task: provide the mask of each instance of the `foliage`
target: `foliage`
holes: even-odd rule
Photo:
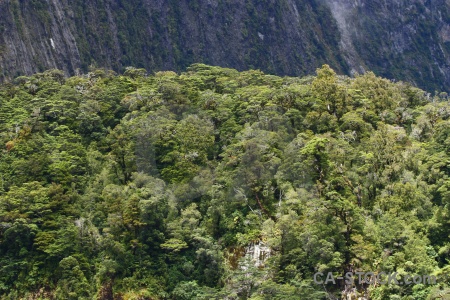
[[[340,274],[347,272],[398,272],[400,277],[409,274],[448,274],[450,222],[450,109],[448,103],[438,97],[431,99],[424,92],[403,83],[394,83],[369,73],[352,78],[338,76],[328,65],[318,69],[316,77],[296,78],[270,76],[258,71],[239,71],[195,64],[184,73],[160,72],[150,76],[144,69],[128,68],[122,76],[95,69],[85,75],[65,78],[56,70],[16,79],[13,84],[0,85],[0,180],[0,294],[2,299],[246,299],[326,299],[350,296],[342,283],[324,286],[314,284],[313,276],[316,272]],[[438,286],[383,286],[360,284],[353,286],[355,293],[377,299],[433,299],[450,290],[449,281],[440,281]],[[249,247],[263,244],[270,248],[270,256],[257,266],[248,257]]]

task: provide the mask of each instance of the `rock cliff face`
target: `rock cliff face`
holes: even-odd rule
[[[59,68],[71,73],[79,66],[81,62],[76,40],[74,36],[75,28],[73,12],[69,11],[67,1],[54,0],[46,1],[5,1],[1,0],[0,6],[0,77],[8,78],[22,74],[28,74],[48,68]]]
[[[258,68],[268,73],[291,75],[301,75],[313,73],[317,67],[325,63],[329,64],[340,73],[362,72],[369,69],[383,76],[411,81],[424,88],[446,90],[446,85],[450,86],[450,17],[448,0],[400,0],[223,0],[0,0],[0,79],[7,80],[18,75],[29,74],[51,68],[59,68],[70,74],[87,70],[90,65],[111,68],[120,71],[127,66],[143,67],[150,71],[166,69],[182,70],[191,63],[200,62],[239,69]]]
[[[362,72],[369,69],[382,76],[405,80],[433,91],[433,89],[450,90],[450,1],[446,0],[336,0],[326,0],[337,23],[341,34],[340,45],[341,53],[350,67],[351,72]]]

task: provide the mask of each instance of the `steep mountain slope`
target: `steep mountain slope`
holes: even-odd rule
[[[102,0],[50,1],[5,1],[0,4],[0,16],[2,32],[2,48],[0,65],[4,77],[56,67],[72,74],[76,68],[86,69],[91,64],[117,69],[130,65],[154,69],[182,69],[194,62],[201,61],[243,69],[260,68],[273,73],[293,75],[313,71],[319,65],[328,61],[339,70],[345,71],[346,67],[338,49],[339,38],[337,29],[325,6],[314,0],[305,2],[285,1],[263,1],[245,2],[236,0],[230,1],[149,1],[143,0],[121,1]]]
[[[431,1],[416,0],[412,1],[298,0],[265,1],[183,0],[179,1],[119,0],[48,0],[6,0],[0,2],[0,78],[6,79],[51,68],[59,68],[72,75],[79,69],[85,72],[90,65],[112,68],[119,71],[128,66],[144,67],[150,71],[166,69],[182,70],[193,62],[202,62],[240,69],[259,68],[267,72],[282,75],[300,75],[309,74],[326,62],[339,72],[348,74],[369,69],[387,77],[407,80],[429,90],[446,90],[445,86],[450,82],[449,53],[450,30],[448,5],[445,0]]]
[[[370,0],[366,1],[350,0],[326,0],[329,6],[341,32],[340,48],[353,72],[363,72],[368,69],[375,71],[377,74],[392,78],[407,80],[430,90],[434,89],[449,90],[447,86],[450,82],[450,1],[441,0],[433,1],[416,0],[412,1],[400,0],[390,1]]]

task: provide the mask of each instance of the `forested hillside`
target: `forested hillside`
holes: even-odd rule
[[[128,68],[122,76],[97,68],[84,75],[66,78],[62,71],[52,70],[26,77],[18,77],[0,88],[0,299],[340,299],[343,290],[350,291],[342,284],[318,285],[313,282],[315,272],[332,272],[338,276],[350,271],[398,273],[400,279],[407,274],[433,274],[439,277],[436,285],[356,285],[352,293],[368,299],[446,299],[450,296],[448,259],[450,251],[450,107],[447,94],[432,95],[402,82],[395,83],[368,73],[353,79],[338,75],[327,65],[317,70],[317,75],[302,78],[270,76],[258,71],[240,71],[197,64],[180,74],[168,71],[147,75],[144,69]],[[254,246],[264,246],[268,251],[256,264],[246,254]]]

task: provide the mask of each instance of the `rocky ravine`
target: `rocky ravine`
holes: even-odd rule
[[[321,64],[328,63],[339,72],[349,74],[370,69],[383,76],[407,80],[427,89],[447,90],[450,82],[450,21],[449,4],[444,0],[395,0],[391,1],[373,0],[247,0],[72,0],[0,0],[0,78],[6,80],[18,75],[29,74],[51,68],[59,68],[70,74],[87,70],[90,65],[111,68],[120,71],[127,66],[143,67],[150,71],[167,69],[182,70],[191,63],[200,62],[239,69],[258,68],[266,72],[282,75],[297,75],[312,74]]]

